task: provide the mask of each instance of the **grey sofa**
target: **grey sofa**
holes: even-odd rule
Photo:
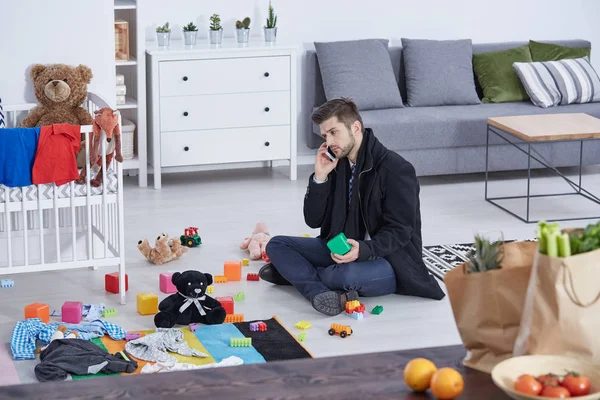
[[[486,121],[488,117],[550,113],[586,113],[600,118],[600,103],[593,103],[541,108],[528,102],[519,102],[453,106],[409,107],[362,111],[361,115],[365,126],[373,129],[375,134],[386,147],[400,154],[414,165],[418,176],[481,172],[485,170]],[[308,125],[312,128],[307,141],[309,148],[316,149],[322,142],[318,127],[310,122],[310,112],[326,101],[316,51],[309,50],[306,57],[305,74],[307,81],[303,83],[303,103],[309,112]],[[527,156],[491,133],[490,138],[489,169],[493,171],[527,169]],[[556,167],[579,165],[579,142],[571,143],[536,144],[534,148]],[[402,97],[405,103],[407,98],[401,47],[390,45],[389,53]],[[529,42],[507,42],[505,43],[473,44],[473,54],[505,50],[527,45]],[[585,144],[583,161],[584,165],[600,164],[600,140]],[[590,47],[590,42],[583,40],[546,42],[575,47]],[[476,84],[479,96],[483,98],[480,86]],[[532,161],[532,169],[542,166]]]

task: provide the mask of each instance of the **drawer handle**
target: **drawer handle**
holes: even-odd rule
[[[270,146],[270,142],[266,141],[268,142],[265,142],[265,146],[268,146],[266,147]]]
[[[185,146],[184,149],[184,151],[189,151],[189,147],[187,146]]]
[[[269,77],[270,73],[269,75],[269,72],[265,72],[264,75],[265,77]]]
[[[264,110],[265,112],[269,112],[270,110],[270,108],[269,107],[265,107]]]
[[[186,76],[184,76],[183,79],[183,81],[188,81],[188,77]]]
[[[184,116],[188,116],[189,115],[187,111],[186,110],[183,114]]]

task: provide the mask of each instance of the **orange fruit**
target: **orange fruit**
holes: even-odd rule
[[[440,400],[450,400],[455,398],[462,393],[464,386],[464,382],[460,373],[454,369],[450,368],[442,368],[435,372],[435,373],[431,379],[430,387],[433,394],[435,396]]]
[[[406,385],[416,392],[421,392],[426,390],[429,388],[431,379],[437,369],[434,363],[428,359],[420,358],[414,358],[405,366],[404,373],[404,378]]]

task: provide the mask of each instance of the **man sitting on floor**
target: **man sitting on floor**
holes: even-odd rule
[[[434,277],[428,272],[422,259],[421,223],[419,194],[420,190],[414,167],[397,153],[387,150],[374,135],[370,128],[364,129],[356,104],[351,100],[342,98],[329,101],[313,113],[312,120],[318,125],[325,141],[318,150],[314,172],[310,177],[304,200],[304,216],[308,227],[321,229],[318,238],[275,236],[267,243],[266,252],[271,262],[260,269],[261,279],[275,284],[292,285],[311,302],[315,309],[327,315],[336,315],[344,311],[346,301],[357,300],[359,295],[369,297],[394,293],[442,300],[444,294]],[[343,231],[352,247],[345,255],[331,254],[326,242]],[[327,146],[335,153],[336,158],[332,162],[327,155]]]

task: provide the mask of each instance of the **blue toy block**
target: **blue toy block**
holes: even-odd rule
[[[3,288],[7,288],[14,287],[14,280],[10,279],[2,279],[0,282],[0,286]]]
[[[363,313],[360,313],[355,311],[351,314],[346,314],[350,317],[356,320],[362,320],[363,318]]]

